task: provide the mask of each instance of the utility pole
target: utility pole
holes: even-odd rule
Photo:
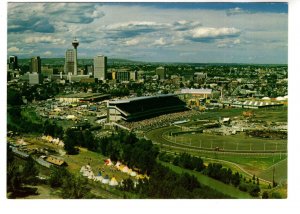
[[[275,167],[273,167],[273,187],[275,187]]]

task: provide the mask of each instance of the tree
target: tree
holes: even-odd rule
[[[7,101],[8,105],[16,106],[19,105],[23,104],[22,98],[22,94],[18,91],[17,90],[12,88],[8,88],[7,93]]]
[[[249,187],[249,191],[250,195],[254,197],[258,197],[259,195],[260,189],[258,185],[250,185]]]
[[[20,169],[20,168],[16,162],[15,159],[14,155],[8,145],[7,146],[7,192],[14,192],[18,190],[21,186],[23,181],[22,180]]]
[[[36,183],[37,179],[36,176],[38,176],[39,172],[39,171],[36,166],[35,162],[32,157],[29,157],[25,164],[25,165],[22,171],[22,175],[24,178],[24,182],[28,184],[32,184]]]
[[[64,141],[64,148],[68,154],[72,155],[77,154],[79,153],[78,149],[75,148],[76,144],[76,140],[75,142],[76,138],[77,140],[75,132],[71,129],[69,129],[66,131],[66,135]]]
[[[64,180],[62,187],[62,194],[61,194],[63,198],[72,199],[76,199],[87,198],[91,195],[89,186],[88,185],[87,179],[84,178],[80,176],[75,176],[71,175],[69,180]]]
[[[231,181],[231,182],[236,188],[240,183],[240,178],[241,180],[239,173],[237,172],[232,176]]]
[[[62,186],[64,182],[68,182],[69,178],[70,180],[71,175],[67,169],[65,168],[61,168],[51,167],[51,171],[50,176],[48,180],[49,183],[52,188],[58,188]]]
[[[262,195],[263,200],[264,199],[268,199],[269,197],[269,195],[267,191],[264,191]]]

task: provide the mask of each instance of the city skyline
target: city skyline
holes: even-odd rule
[[[15,55],[21,58],[29,58],[36,55],[46,58],[64,57],[66,49],[72,48],[69,38],[77,37],[81,45],[78,51],[78,58],[92,58],[96,55],[102,54],[112,58],[122,58],[132,60],[155,62],[185,62],[208,63],[242,63],[287,64],[288,32],[288,3],[282,3],[54,3],[8,3],[8,55]]]

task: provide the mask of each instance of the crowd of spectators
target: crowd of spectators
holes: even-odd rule
[[[184,120],[191,119],[197,115],[201,114],[201,112],[193,110],[188,110],[186,111],[178,112],[174,113],[166,114],[152,118],[133,122],[120,121],[119,124],[124,126],[128,128],[133,131],[138,130],[147,131],[154,128],[160,127],[167,126],[174,122]]]

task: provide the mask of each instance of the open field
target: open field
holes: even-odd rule
[[[273,168],[274,170],[274,178],[277,183],[283,183],[287,182],[287,159],[285,159],[270,167],[258,174],[258,176],[264,179],[271,180],[272,180],[273,176]]]
[[[207,149],[213,149],[217,147],[223,150],[249,151],[286,151],[287,147],[287,143],[286,140],[275,140],[258,138],[248,137],[244,133],[240,133],[235,135],[231,135],[223,136],[205,133],[183,134],[179,136],[169,136],[167,132],[179,130],[176,128],[164,132],[162,136],[168,140],[181,144],[186,145]]]

